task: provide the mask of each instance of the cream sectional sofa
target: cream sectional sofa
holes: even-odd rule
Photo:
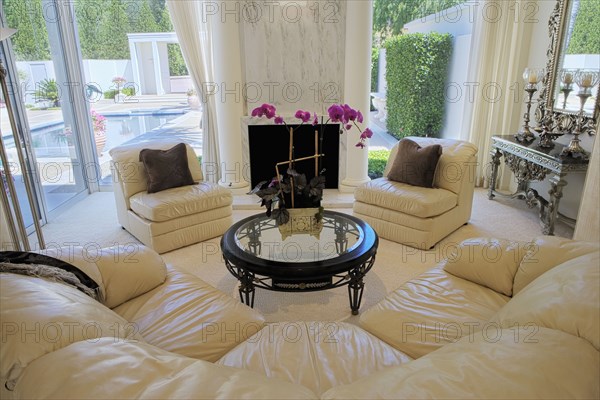
[[[48,254],[68,260],[100,284],[104,305],[68,285],[34,277],[5,273],[0,274],[0,300],[2,323],[2,346],[0,350],[0,376],[4,385],[2,398],[350,398],[598,398],[600,366],[600,254],[598,245],[542,236],[527,244],[490,239],[475,239],[461,243],[454,255],[432,270],[404,284],[376,306],[360,315],[360,327],[344,322],[286,322],[267,324],[259,313],[204,283],[201,279],[165,265],[155,252],[142,246],[136,254],[125,256],[122,249],[106,249],[91,261],[80,248],[67,254],[56,250]]]

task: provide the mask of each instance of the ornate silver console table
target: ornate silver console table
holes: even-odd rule
[[[588,166],[588,161],[579,158],[561,157],[560,153],[565,146],[558,143],[551,149],[539,147],[539,137],[530,143],[519,143],[512,135],[492,136],[491,165],[491,175],[488,199],[492,200],[497,195],[514,198],[523,198],[530,207],[538,206],[543,234],[553,235],[555,223],[558,213],[558,208],[563,189],[567,184],[566,176],[570,173],[586,173]],[[518,185],[516,192],[509,195],[498,192],[496,188],[498,170],[501,156],[504,156],[505,163],[515,175]],[[529,181],[544,181],[549,176],[550,187],[548,201],[539,194],[536,190],[529,188]]]

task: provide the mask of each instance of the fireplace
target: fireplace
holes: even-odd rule
[[[275,164],[289,159],[289,135],[283,125],[247,125],[248,160],[250,167],[250,174],[251,188],[255,186],[262,181],[271,179],[276,175]],[[321,153],[325,155],[321,160],[321,169],[325,168],[326,188],[337,189],[339,184],[340,168],[339,158],[340,154],[340,124],[324,124]],[[315,129],[320,131],[321,125],[314,126],[310,125],[304,125],[294,130],[294,157],[298,158],[315,155],[314,134]],[[304,173],[309,181],[315,174],[315,165],[314,160],[307,160],[296,163],[296,170],[300,173]],[[280,173],[286,171],[280,169]]]

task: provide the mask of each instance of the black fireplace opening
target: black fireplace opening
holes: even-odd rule
[[[289,132],[283,125],[249,125],[248,129],[250,170],[251,186],[254,187],[262,181],[269,180],[276,176],[275,167],[277,163],[289,160]],[[325,155],[321,159],[321,169],[325,168],[326,188],[337,189],[339,185],[339,164],[340,124],[325,124],[323,128],[323,138],[320,152]],[[294,129],[294,159],[315,155],[315,130],[321,133],[321,125],[303,125]],[[307,160],[296,163],[295,168],[299,173],[305,174],[308,180],[315,176],[315,165],[314,160]],[[288,169],[284,166],[279,168],[282,175]]]

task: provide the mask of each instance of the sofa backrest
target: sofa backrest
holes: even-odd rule
[[[167,150],[179,143],[171,139],[167,141],[159,141],[155,140],[148,142],[144,141],[137,143],[115,147],[109,151],[112,158],[113,166],[113,183],[120,186],[122,194],[127,202],[127,208],[129,208],[128,199],[135,194],[147,190],[147,179],[143,164],[139,159],[140,150],[148,148],[150,149]],[[203,180],[203,176],[200,164],[192,147],[186,143],[188,163],[192,177],[196,183]]]
[[[321,399],[420,399],[424,398],[439,399],[526,399],[599,398],[600,386],[598,379],[600,372],[600,354],[586,341],[560,331],[544,328],[535,331],[520,326],[502,330],[491,325],[490,329],[475,332],[411,362],[379,371],[367,377],[347,385],[334,387],[322,395]]]
[[[543,274],[553,268],[567,261],[580,256],[600,250],[597,243],[578,241],[552,236],[541,236],[536,238],[526,246],[527,248],[514,277],[513,288],[513,295],[515,295],[525,288],[530,283]]]
[[[36,359],[80,341],[94,341],[102,337],[110,337],[112,341],[127,340],[144,340],[131,324],[104,305],[75,288],[62,283],[32,276],[26,276],[3,272],[0,276],[0,318],[2,322],[2,345],[0,345],[0,383],[10,390],[14,388],[25,368]]]
[[[490,322],[506,329],[516,326],[544,327],[559,330],[584,339],[590,342],[596,349],[600,351],[600,315],[598,306],[600,302],[600,250],[568,260],[541,275],[522,290],[497,312]]]
[[[423,147],[438,144],[442,145],[442,155],[439,160],[434,178],[434,186],[448,190],[454,193],[459,194],[464,191],[465,184],[474,186],[475,181],[476,161],[477,147],[469,142],[450,139],[443,139],[423,137],[406,137]],[[383,175],[387,177],[398,151],[398,143],[392,149]]]

